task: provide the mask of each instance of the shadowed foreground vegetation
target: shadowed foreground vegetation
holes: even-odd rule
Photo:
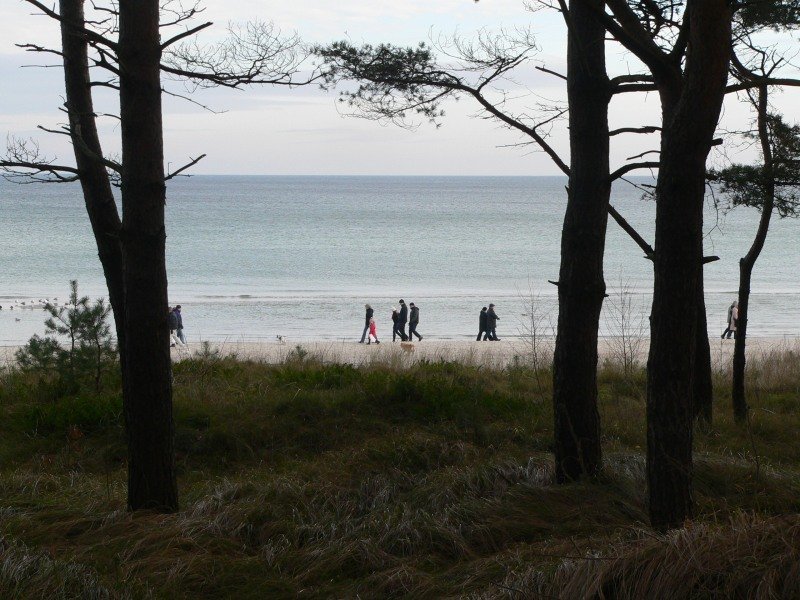
[[[798,597],[800,590],[800,447],[795,439],[800,423],[800,355],[788,350],[751,366],[750,376],[757,385],[749,427],[735,427],[731,417],[727,377],[718,376],[714,427],[696,434],[696,522],[663,537],[646,528],[644,372],[626,375],[609,364],[600,370],[600,396],[606,471],[598,480],[562,486],[552,485],[552,422],[548,376],[518,365],[501,371],[453,363],[425,363],[409,367],[324,365],[299,353],[286,364],[271,366],[207,354],[175,365],[175,411],[182,510],[173,515],[125,511],[125,451],[119,383],[110,369],[100,391],[64,386],[58,379],[14,371],[0,375],[0,598],[54,598],[326,598],[455,597],[488,598]]]

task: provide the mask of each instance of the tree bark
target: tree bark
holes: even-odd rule
[[[603,260],[610,191],[608,109],[610,94],[605,62],[605,29],[595,18],[594,12],[585,0],[570,1],[567,61],[567,75],[571,153],[568,199],[561,240],[561,261],[558,286],[559,311],[553,371],[553,388],[556,480],[561,483],[597,473],[601,468],[600,422],[597,404],[597,344],[599,319],[606,288],[603,275]],[[602,0],[589,0],[598,7],[602,7]]]
[[[177,510],[178,502],[174,460],[174,428],[172,410],[172,390],[167,317],[168,309],[164,213],[166,189],[164,178],[160,71],[159,0],[121,0],[119,4],[119,31],[120,101],[123,167],[122,174],[123,223],[122,228],[127,362],[124,379],[124,411],[128,438],[129,460],[128,505],[133,510],[146,508],[167,511]]]
[[[697,303],[697,320],[694,374],[693,395],[693,416],[704,427],[710,426],[713,419],[713,386],[711,360],[704,292],[703,272],[702,268],[698,284]]]
[[[740,275],[738,297],[739,304],[736,337],[734,348],[732,382],[732,399],[734,419],[738,422],[743,422],[747,419],[748,409],[745,390],[746,344],[750,289],[753,268],[763,248],[768,231],[773,210],[775,195],[775,178],[773,172],[773,158],[767,121],[768,113],[768,88],[764,86],[759,88],[758,105],[758,129],[764,164],[764,203],[762,207],[758,230],[750,249],[744,257],[740,259]]]
[[[656,191],[656,225],[651,343],[648,361],[647,414],[649,509],[651,524],[659,531],[681,526],[693,513],[692,485],[693,397],[697,350],[699,295],[702,291],[702,227],[706,161],[722,105],[727,77],[731,42],[731,9],[725,0],[703,0],[689,3],[689,44],[682,78],[659,78],[663,117],[661,162]]]
[[[91,90],[88,60],[88,45],[85,37],[76,32],[85,25],[84,0],[60,0],[62,46],[65,82],[66,102],[73,148],[86,208],[91,225],[109,294],[109,299],[114,318],[121,366],[125,361],[125,321],[122,252],[120,240],[121,222],[106,169],[98,158],[104,156],[98,134]]]

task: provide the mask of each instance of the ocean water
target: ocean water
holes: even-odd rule
[[[421,307],[420,333],[432,339],[467,339],[476,334],[479,308],[493,301],[501,318],[497,334],[508,337],[524,333],[531,319],[531,297],[538,330],[548,332],[555,322],[555,288],[546,281],[558,279],[560,234],[565,204],[565,179],[558,177],[262,177],[198,176],[170,182],[168,189],[167,242],[170,302],[182,304],[188,341],[260,341],[282,335],[289,339],[354,339],[361,335],[365,302],[375,309],[380,337],[390,337],[390,311],[400,297]],[[79,186],[68,184],[22,185],[0,182],[0,345],[14,345],[43,330],[44,311],[7,308],[15,303],[67,296],[69,279],[78,279],[81,293],[100,297],[106,292]],[[750,330],[753,336],[797,336],[800,332],[800,221],[776,217],[753,277]],[[747,250],[757,227],[757,211],[741,208],[724,215],[707,202],[705,251],[722,259],[705,267],[710,335],[723,329],[727,307],[736,295],[739,259]],[[639,249],[610,219],[604,272],[609,290],[601,334],[615,334],[610,309],[627,297],[634,320],[646,319],[651,301],[652,268]],[[614,187],[612,203],[652,244],[655,206],[624,182]]]

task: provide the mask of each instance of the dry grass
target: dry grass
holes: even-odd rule
[[[598,480],[557,487],[551,480],[549,391],[540,387],[541,374],[519,364],[498,370],[453,363],[327,365],[310,356],[290,355],[283,364],[271,366],[212,354],[176,365],[176,438],[183,508],[177,515],[129,514],[124,510],[124,440],[113,398],[63,398],[47,409],[29,382],[12,374],[0,378],[0,527],[6,536],[0,547],[0,597],[264,598],[527,597],[735,597],[756,581],[763,598],[793,590],[797,526],[788,515],[800,510],[800,449],[796,448],[798,370],[792,375],[789,356],[771,357],[772,383],[759,392],[749,431],[735,426],[720,401],[711,432],[698,433],[696,477],[697,519],[688,529],[663,537],[645,528],[644,375],[608,368],[599,375],[607,470]],[[71,442],[63,423],[79,417],[85,436]],[[719,385],[721,401],[729,392]]]
[[[487,593],[483,597],[584,598],[635,600],[643,598],[702,598],[753,599],[800,598],[800,519],[797,515],[768,518],[739,515],[724,523],[699,523],[663,536],[644,530],[636,532],[635,538],[611,544],[601,551],[563,560],[553,573],[547,574],[535,569],[504,579],[502,593]]]

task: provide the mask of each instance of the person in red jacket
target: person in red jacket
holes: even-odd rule
[[[380,343],[377,337],[377,329],[376,324],[374,318],[370,318],[369,325],[369,338],[366,344],[370,344],[374,341],[376,344]]]

